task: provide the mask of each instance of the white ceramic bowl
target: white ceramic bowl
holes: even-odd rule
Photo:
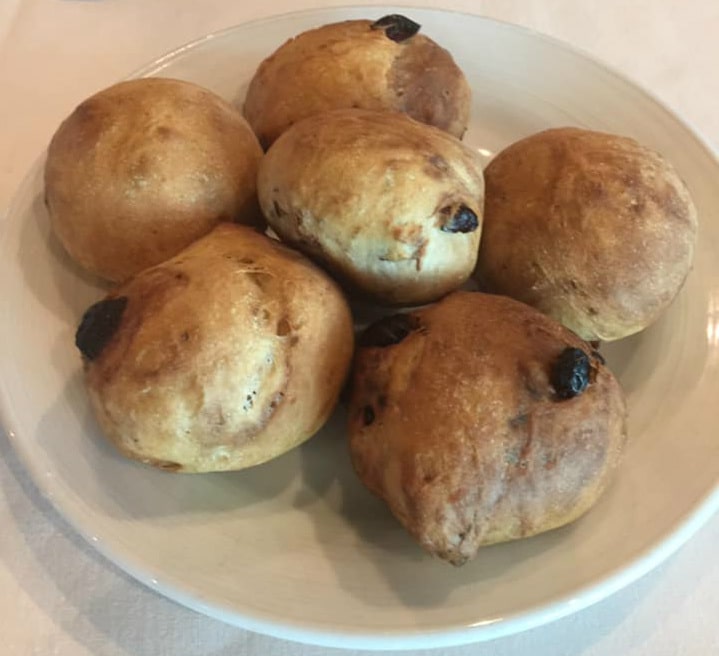
[[[181,48],[138,73],[176,77],[203,84],[229,99],[240,99],[258,62],[287,38],[309,27],[339,20],[404,12],[423,24],[423,31],[451,50],[474,88],[473,119],[466,141],[488,156],[520,137],[550,126],[579,125],[629,135],[667,155],[686,179],[700,212],[701,232],[695,268],[679,298],[661,320],[644,333],[606,348],[607,358],[626,389],[631,413],[629,446],[618,479],[595,509],[574,525],[529,540],[486,548],[475,561],[458,570],[424,555],[377,500],[356,481],[350,467],[340,415],[306,445],[269,464],[239,473],[196,476],[167,474],[124,460],[103,440],[90,413],[80,378],[80,359],[72,344],[75,327],[85,307],[102,295],[102,289],[70,262],[51,233],[43,203],[41,162],[30,172],[1,230],[0,290],[4,311],[0,331],[0,393],[4,418],[12,441],[40,487],[67,518],[100,551],[144,583],[190,607],[246,628],[287,638],[329,645],[374,648],[419,648],[488,639],[541,624],[591,604],[641,576],[684,541],[719,504],[719,444],[714,406],[719,392],[718,196],[719,165],[700,139],[660,103],[615,72],[556,41],[507,24],[436,10],[377,7],[304,12],[236,27]]]

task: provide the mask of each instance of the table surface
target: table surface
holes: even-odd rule
[[[298,645],[246,632],[192,612],[141,586],[91,549],[40,495],[0,430],[0,613],[3,629],[1,653],[15,655],[120,656],[276,654],[323,655],[339,651],[310,646]],[[0,216],[5,210],[17,186],[58,125],[80,100],[178,45],[213,31],[256,18],[304,8],[378,2],[310,0],[272,0],[262,3],[222,0],[0,0]],[[719,4],[714,0],[637,0],[627,3],[593,0],[440,0],[441,6],[502,19],[536,29],[576,45],[628,74],[693,124],[713,145],[719,145],[719,40],[714,36],[719,24]],[[719,541],[719,519],[717,515],[679,552],[643,579],[595,606],[547,626],[489,643],[431,652],[444,655],[623,656],[660,656],[672,654],[719,654],[719,562],[715,546]],[[410,4],[431,6],[428,1],[416,0]]]

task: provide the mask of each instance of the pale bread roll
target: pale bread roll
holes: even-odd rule
[[[482,164],[478,154],[451,135],[401,114],[351,109],[328,112],[303,120],[284,133],[269,150],[261,164],[258,179],[258,195],[266,220],[281,238],[324,265],[351,290],[384,304],[417,304],[435,300],[462,285],[469,278],[475,266],[482,227],[484,192]]]

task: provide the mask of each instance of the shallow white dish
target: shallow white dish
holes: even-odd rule
[[[83,311],[103,290],[69,261],[51,234],[42,200],[42,161],[31,171],[5,221],[0,242],[0,295],[5,306],[0,329],[0,398],[6,429],[37,483],[66,518],[105,555],[147,585],[188,606],[240,626],[286,638],[329,645],[374,648],[420,648],[489,639],[548,622],[595,602],[639,577],[678,547],[719,505],[719,448],[714,407],[719,390],[719,199],[719,164],[697,137],[661,105],[616,73],[555,41],[509,25],[455,13],[393,7],[310,11],[240,26],[181,48],[139,72],[182,78],[200,83],[231,99],[240,99],[258,62],[285,39],[309,27],[344,19],[406,13],[423,24],[423,31],[450,49],[474,88],[473,123],[465,141],[491,154],[517,138],[546,127],[573,124],[631,135],[668,156],[686,180],[700,211],[701,231],[695,269],[672,309],[647,332],[604,349],[609,361],[627,390],[630,410],[630,438],[625,463],[614,484],[595,509],[575,525],[529,540],[484,549],[477,560],[458,570],[424,556],[384,508],[354,479],[345,446],[341,415],[308,444],[267,465],[240,473],[197,476],[171,475],[123,460],[102,438],[90,414],[80,379],[80,360],[73,346],[74,329]]]

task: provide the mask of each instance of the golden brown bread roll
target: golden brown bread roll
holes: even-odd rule
[[[476,261],[481,229],[484,190],[481,161],[477,153],[447,133],[415,121],[403,114],[347,109],[310,117],[293,126],[274,143],[261,163],[258,179],[258,193],[262,210],[272,228],[284,240],[320,262],[353,289],[377,301],[392,304],[416,304],[434,300],[460,286],[470,276]]]
[[[585,513],[603,492],[620,458],[625,440],[625,401],[619,384],[590,345],[545,315],[509,298],[479,293],[456,292],[437,304],[408,315],[396,315],[371,326],[359,340],[352,380],[349,423],[351,457],[358,476],[371,491],[385,500],[396,517],[427,551],[456,565],[474,557],[480,546],[529,536],[567,524]]]
[[[470,108],[470,88],[463,74],[447,51],[422,34],[416,34],[419,26],[403,16],[391,15],[377,21],[359,20],[330,24],[303,33],[287,42],[261,63],[250,84],[244,106],[244,113],[266,149],[286,129],[301,119],[332,109],[351,108],[405,112],[417,120],[433,125],[461,138],[467,127]]]
[[[171,471],[198,472],[240,469],[272,459],[311,437],[326,421],[334,407],[353,352],[353,332],[350,311],[339,289],[324,273],[299,254],[249,228],[224,223],[167,262],[139,273],[86,312],[75,341],[84,355],[85,380],[95,414],[105,434],[127,456]]]
[[[54,232],[73,259],[94,274],[118,282],[139,271],[169,258],[224,220],[253,224],[261,222],[256,199],[256,174],[262,151],[246,121],[232,106],[208,90],[179,80],[148,78],[119,83],[85,100],[60,126],[50,143],[45,170],[46,200]]]
[[[539,308],[588,340],[615,340],[637,332],[650,325],[673,300],[691,268],[697,229],[697,214],[686,187],[670,164],[658,154],[625,137],[573,128],[547,130],[515,143],[498,154],[485,170],[486,188],[485,220],[477,270],[484,289],[510,296]]]

